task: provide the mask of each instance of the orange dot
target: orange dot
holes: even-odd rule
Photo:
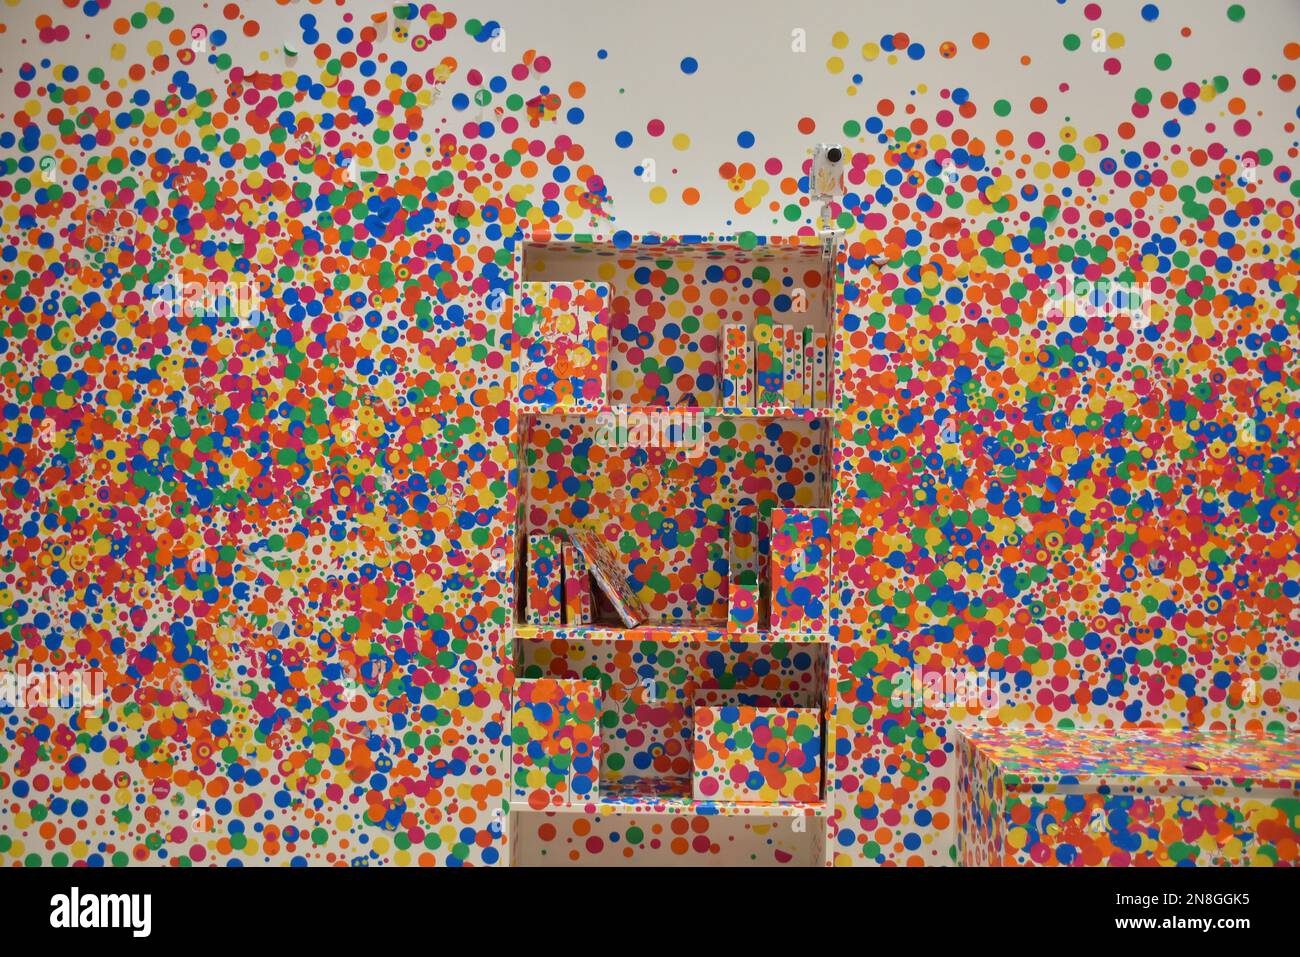
[[[972,44],[976,49],[986,49],[989,43],[989,38],[987,34],[983,32],[977,32],[972,38]]]
[[[575,99],[579,99],[583,97],[586,91],[585,84],[579,81],[573,81],[568,88],[569,95]]]
[[[700,193],[695,187],[688,187],[682,191],[682,200],[687,205],[694,205],[698,203],[700,199]]]
[[[1284,54],[1287,59],[1292,60],[1300,59],[1300,42],[1293,42],[1287,43],[1283,50]]]
[[[811,117],[804,117],[799,120],[797,125],[800,132],[804,134],[811,134],[816,129],[816,123]]]

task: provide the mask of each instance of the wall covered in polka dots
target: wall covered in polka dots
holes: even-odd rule
[[[879,4],[478,2],[10,0],[0,10],[0,652],[10,697],[0,704],[0,864],[491,865],[505,863],[956,864],[956,729],[969,725],[1274,731],[1295,728],[1300,708],[1300,384],[1296,166],[1300,8],[1288,0],[1034,3]],[[540,522],[616,507],[657,516],[636,533],[646,551],[709,557],[712,540],[682,517],[700,478],[661,462],[600,460],[606,478],[582,486],[562,416],[522,449],[511,363],[515,257],[531,238],[590,233],[619,251],[645,235],[814,236],[820,205],[807,194],[812,146],[843,145],[846,193],[829,211],[842,239],[836,320],[832,636],[822,659],[795,644],[724,648],[540,644],[526,666],[626,690],[674,673],[706,686],[790,689],[820,675],[837,702],[825,756],[832,784],[810,837],[793,816],[531,814],[503,827],[510,796],[512,556],[522,481]],[[753,264],[714,269],[635,263],[609,267],[611,383],[627,402],[695,402],[716,385],[718,332],[730,309],[787,308],[798,276]],[[745,423],[729,478],[771,499],[825,442],[807,422],[771,431]],[[668,574],[649,560],[643,600],[669,618],[687,603],[719,604],[708,575]],[[690,776],[689,748],[666,730],[659,748],[629,732],[616,739],[618,761]],[[21,699],[31,673],[93,673],[91,708]],[[609,692],[606,730],[645,703]],[[1280,841],[1270,858],[1294,864],[1296,843]]]

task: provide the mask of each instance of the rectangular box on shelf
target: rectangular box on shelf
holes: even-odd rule
[[[830,509],[778,508],[773,509],[770,553],[771,583],[771,630],[775,633],[790,634],[823,635],[829,631],[830,570]]]
[[[528,584],[526,596],[526,621],[533,625],[559,626],[562,622],[561,607],[561,568],[558,542],[547,534],[533,533],[527,538],[528,560]]]
[[[594,622],[589,568],[580,550],[570,541],[560,543],[563,568],[564,620],[565,625],[590,625]]]
[[[806,326],[801,330],[800,347],[801,357],[802,389],[806,405],[810,407],[817,407],[814,397],[813,382],[813,362],[812,351],[815,332],[812,327]]]
[[[813,803],[821,801],[822,753],[822,726],[820,709],[776,706],[697,704],[695,708],[693,798],[698,801],[736,802]]]
[[[558,681],[568,698],[567,719],[562,737],[571,755],[569,778],[569,804],[579,804],[593,802],[599,798],[599,784],[601,760],[600,735],[601,690],[599,682],[579,679],[562,679]]]
[[[824,333],[813,331],[809,337],[810,341],[805,357],[805,362],[808,368],[809,402],[815,408],[823,409],[829,407],[830,376],[828,350],[829,337]]]
[[[727,407],[747,407],[753,405],[753,371],[754,365],[752,344],[747,327],[739,322],[723,323],[720,350],[720,405]]]
[[[761,405],[779,405],[783,403],[784,380],[783,362],[784,336],[779,325],[775,325],[771,312],[757,312],[754,330],[756,404]]]
[[[728,532],[728,545],[727,630],[731,632],[752,632],[760,629],[760,550],[758,516],[757,511],[732,511]]]
[[[511,728],[511,799],[539,810],[597,800],[600,760],[599,735],[600,687],[596,681],[545,678],[519,681],[515,684]]]
[[[784,339],[783,352],[784,374],[784,404],[793,407],[800,407],[808,404],[805,399],[804,379],[803,328],[790,324],[786,324],[781,327]]]

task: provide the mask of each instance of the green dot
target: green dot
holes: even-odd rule
[[[1071,33],[1063,36],[1063,45],[1066,50],[1071,51],[1075,51],[1079,49],[1081,44],[1081,39],[1077,34]]]
[[[1155,67],[1162,71],[1168,70],[1172,64],[1172,59],[1170,55],[1166,53],[1160,53],[1155,57],[1154,62]]]
[[[994,102],[993,108],[996,115],[1000,117],[1006,117],[1011,111],[1011,103],[1005,99],[1000,99]]]
[[[1245,10],[1243,6],[1239,4],[1231,4],[1227,10],[1227,17],[1233,22],[1241,22],[1245,16]]]

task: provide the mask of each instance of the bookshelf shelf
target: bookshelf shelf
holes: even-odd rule
[[[670,777],[629,776],[619,779],[601,781],[598,801],[562,806],[534,807],[525,802],[511,801],[511,812],[526,813],[604,815],[633,814],[666,815],[700,815],[726,817],[742,817],[747,816],[777,818],[818,817],[827,813],[826,803],[727,802],[695,801],[691,795],[691,778],[683,776]]]

